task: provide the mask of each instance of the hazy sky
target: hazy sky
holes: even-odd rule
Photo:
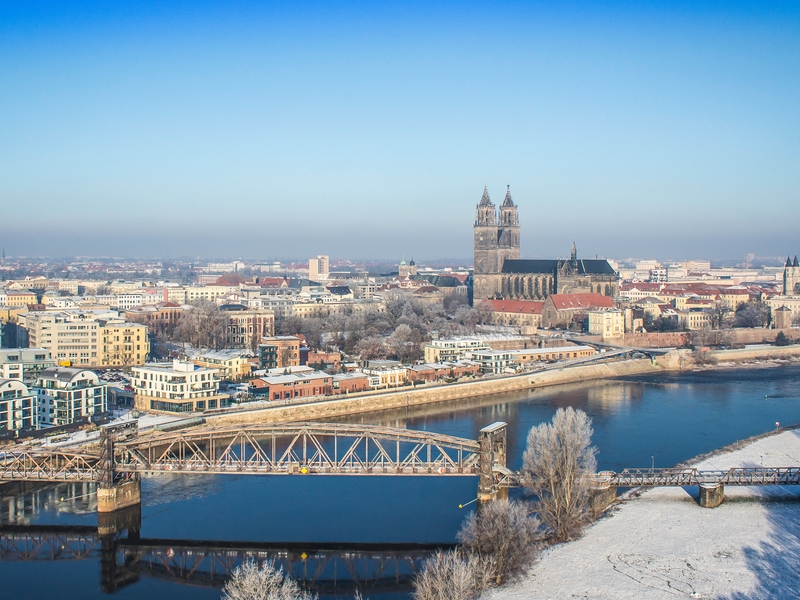
[[[581,255],[700,257],[766,256],[800,252],[800,3],[716,3],[500,3],[430,2],[410,3],[138,2],[2,2],[0,14],[0,241],[9,255],[77,255],[305,257],[319,253],[345,258],[471,257],[474,210],[485,184],[498,204],[508,183],[520,208],[523,256],[565,256],[574,237]]]

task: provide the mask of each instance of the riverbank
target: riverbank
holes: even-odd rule
[[[205,416],[209,424],[255,423],[273,423],[310,420],[322,420],[356,414],[436,403],[561,384],[648,374],[664,371],[666,367],[645,358],[587,365],[565,366],[561,368],[497,378],[419,388],[401,388],[396,391],[327,398],[314,402],[286,405],[267,405],[263,407],[239,412],[222,412]]]
[[[795,598],[800,594],[800,491],[794,487],[730,487],[725,488],[726,500],[718,509],[703,509],[697,505],[695,489],[659,488],[633,494],[587,530],[581,539],[546,550],[521,582],[490,593],[490,600],[530,600],[588,598],[597,600],[626,599],[671,599],[676,596],[733,600]],[[800,466],[800,431],[795,429],[757,439],[728,452],[715,451],[691,464],[703,469],[726,469],[737,466]]]
[[[369,392],[337,397],[326,397],[298,404],[261,404],[257,407],[245,407],[238,411],[222,411],[204,415],[210,424],[267,423],[328,419],[371,412],[416,406],[564,384],[697,369],[689,350],[676,350],[652,359],[644,358],[559,366],[545,370],[496,378],[418,388],[404,387],[394,391]],[[702,369],[729,368],[733,365],[756,361],[772,361],[772,366],[777,366],[781,360],[800,359],[800,346],[774,347],[769,346],[739,350],[710,351],[714,364],[705,364]]]

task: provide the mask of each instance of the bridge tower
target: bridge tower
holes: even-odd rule
[[[498,421],[481,429],[479,433],[479,472],[478,501],[484,502],[496,499],[507,492],[507,488],[497,486],[497,479],[508,471],[506,466],[507,456],[507,423]]]
[[[101,475],[97,492],[98,508],[98,513],[108,513],[141,503],[141,483],[138,473],[126,474],[122,475],[115,472],[115,464],[114,447],[115,443],[128,440],[138,436],[138,421],[129,421],[124,423],[104,426],[100,427],[100,463]]]

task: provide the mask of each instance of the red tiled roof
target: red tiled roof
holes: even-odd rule
[[[638,282],[628,282],[621,285],[621,291],[630,291],[634,289],[641,291],[659,291],[663,285],[662,283]]]
[[[480,308],[487,308],[495,312],[528,314],[541,314],[544,302],[540,301],[510,300],[505,300],[487,299],[480,303]]]
[[[614,308],[614,303],[612,298],[598,293],[584,293],[580,294],[553,294],[550,296],[557,310],[570,310],[592,308]]]

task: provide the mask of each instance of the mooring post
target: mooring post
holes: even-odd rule
[[[125,423],[113,425],[105,425],[100,428],[100,474],[97,493],[98,513],[109,513],[127,507],[140,504],[141,500],[141,486],[138,474],[130,474],[120,477],[115,471],[115,450],[114,446],[116,442],[130,439],[138,435],[138,421],[130,421]]]
[[[480,430],[479,437],[479,481],[477,498],[479,502],[485,502],[498,498],[503,491],[496,483],[495,470],[501,471],[506,469],[507,445],[507,422],[496,422]]]
[[[699,503],[701,507],[708,508],[718,507],[724,501],[724,485],[720,483],[699,483]]]

